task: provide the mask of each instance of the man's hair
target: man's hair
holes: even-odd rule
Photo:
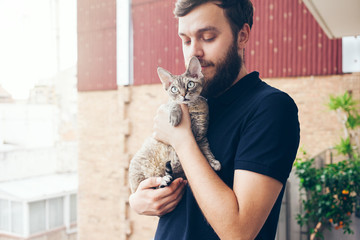
[[[251,28],[253,23],[253,6],[251,0],[177,0],[175,7],[174,12],[175,17],[182,17],[186,15],[190,12],[195,8],[205,3],[212,2],[217,5],[223,9],[228,20],[234,36],[236,39],[238,33],[246,22]]]

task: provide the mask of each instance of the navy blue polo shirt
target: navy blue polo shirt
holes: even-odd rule
[[[300,133],[297,107],[293,100],[285,93],[268,85],[259,78],[259,73],[253,72],[244,77],[218,98],[208,99],[210,114],[210,120],[207,134],[211,150],[216,158],[221,162],[222,168],[218,173],[219,177],[232,189],[235,169],[239,169],[251,171],[271,177],[283,183],[283,188],[269,216],[256,239],[260,240],[274,239],[276,231],[284,189],[296,155],[299,143]],[[160,218],[155,238],[157,240],[218,240],[219,238],[204,217],[197,203],[189,186],[188,186],[182,199],[174,210]]]

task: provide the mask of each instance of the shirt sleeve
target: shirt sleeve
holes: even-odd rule
[[[298,148],[300,136],[300,130],[298,118],[298,110],[293,100],[285,93],[280,92],[271,94],[264,98],[256,108],[255,112],[248,120],[245,127],[242,131],[240,140],[237,148],[235,160],[235,169],[239,169],[251,171],[272,177],[285,184],[291,170]]]

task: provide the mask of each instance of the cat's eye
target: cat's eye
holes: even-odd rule
[[[193,88],[195,85],[196,84],[192,81],[189,81],[187,85],[188,88]]]
[[[178,92],[178,88],[174,86],[171,87],[171,92],[173,93],[177,93]]]

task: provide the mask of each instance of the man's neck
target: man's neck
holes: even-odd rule
[[[237,78],[236,79],[229,88],[228,88],[222,92],[220,93],[216,96],[214,97],[217,97],[221,95],[229,89],[234,85],[241,79],[247,75],[248,73],[245,67],[246,66],[242,66],[239,73]]]
[[[241,68],[237,78],[236,79],[233,83],[232,86],[236,84],[237,82],[248,74],[248,72],[245,66],[243,65]]]

